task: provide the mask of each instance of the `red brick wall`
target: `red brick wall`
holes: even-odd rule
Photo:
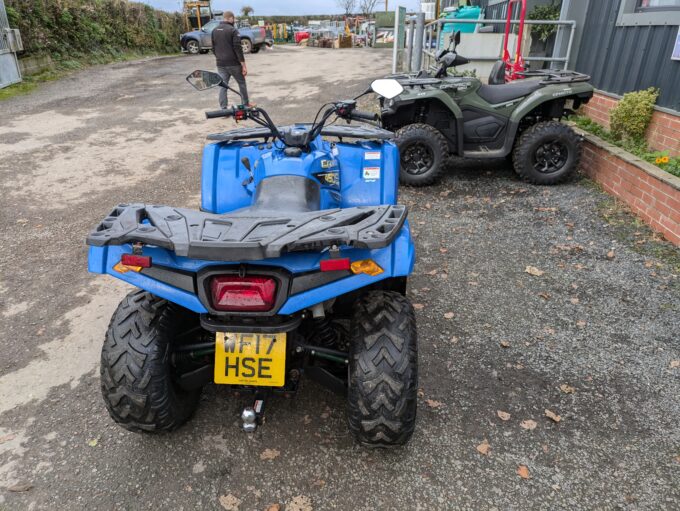
[[[680,156],[680,116],[674,115],[668,113],[655,110],[646,135],[647,140],[651,148],[661,151],[668,151],[671,156]],[[618,100],[614,98],[598,93],[597,92],[588,104],[583,107],[585,114],[599,124],[609,128],[609,111],[618,104]]]
[[[628,204],[633,211],[655,230],[677,246],[680,246],[680,178],[673,186],[674,177],[669,174],[667,180],[657,178],[654,174],[658,171],[649,164],[649,171],[645,170],[646,163],[634,164],[621,158],[606,148],[610,145],[600,141],[594,144],[592,135],[586,137],[581,165],[584,172],[602,186],[605,190]],[[611,146],[612,151],[621,152],[618,148]]]

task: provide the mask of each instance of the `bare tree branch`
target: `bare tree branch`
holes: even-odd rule
[[[360,12],[367,18],[371,16],[375,10],[377,4],[379,0],[360,0]]]
[[[356,0],[336,0],[338,7],[344,10],[345,15],[348,15],[353,13],[356,7]]]

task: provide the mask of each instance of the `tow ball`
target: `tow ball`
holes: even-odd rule
[[[258,424],[263,423],[264,413],[264,400],[261,398],[256,398],[252,406],[246,406],[241,413],[242,425],[244,432],[248,433],[252,433],[256,431]]]

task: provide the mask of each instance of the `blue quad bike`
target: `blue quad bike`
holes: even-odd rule
[[[101,387],[107,409],[114,420],[131,431],[158,432],[174,430],[189,420],[197,407],[202,388],[210,383],[225,385],[249,398],[241,416],[245,431],[254,431],[262,422],[265,401],[272,393],[295,394],[304,376],[347,396],[348,427],[361,444],[384,447],[405,444],[414,432],[417,402],[417,336],[414,309],[404,293],[416,259],[405,206],[397,204],[399,154],[390,132],[371,125],[348,124],[352,120],[371,122],[378,116],[356,111],[356,99],[323,106],[313,123],[278,127],[262,108],[240,106],[205,114],[208,118],[225,117],[253,121],[259,126],[210,135],[202,157],[201,211],[150,204],[118,204],[89,235],[89,271],[113,276],[139,288],[125,297],[111,319],[101,354]],[[198,90],[225,85],[217,74],[198,70],[186,78]],[[376,80],[368,90],[390,100],[404,90],[396,80]]]

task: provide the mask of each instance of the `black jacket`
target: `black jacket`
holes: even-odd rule
[[[231,23],[221,22],[211,33],[213,49],[217,62],[217,66],[239,66],[245,62],[241,44],[241,39],[238,31]]]

